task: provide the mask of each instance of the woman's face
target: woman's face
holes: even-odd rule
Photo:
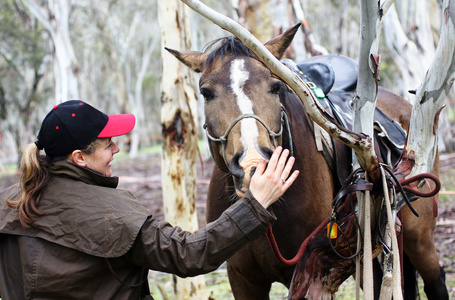
[[[120,151],[118,146],[109,138],[103,138],[97,144],[94,151],[89,154],[83,154],[86,165],[87,168],[92,170],[105,176],[112,176],[111,165],[112,160],[114,155]]]

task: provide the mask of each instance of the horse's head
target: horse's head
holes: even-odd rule
[[[286,90],[285,86],[281,80],[272,74],[270,70],[245,46],[237,38],[229,37],[215,41],[221,43],[217,49],[208,54],[194,51],[184,52],[168,49],[178,59],[196,72],[202,72],[199,84],[200,91],[205,100],[205,113],[207,134],[211,151],[216,164],[220,169],[232,173],[237,193],[241,197],[248,188],[251,177],[261,157],[268,159],[277,145],[281,144],[281,135],[285,126],[283,122],[283,113],[280,98]],[[300,24],[298,24],[281,35],[267,42],[265,46],[273,55],[279,59],[290,44]]]

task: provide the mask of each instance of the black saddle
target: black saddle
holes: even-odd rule
[[[299,63],[286,59],[281,61],[298,74],[309,86],[314,92],[320,103],[329,115],[339,124],[352,131],[354,113],[352,107],[353,100],[355,96],[358,76],[358,66],[357,62],[345,56],[339,55],[323,55],[311,57]],[[374,136],[381,153],[376,153],[380,157],[382,161],[392,166],[398,161],[406,139],[406,133],[397,122],[393,121],[383,113],[380,109],[376,108],[374,116]],[[335,140],[333,140],[336,161],[334,170],[338,175],[339,182],[342,184],[351,172],[352,152],[350,148]]]
[[[357,62],[345,56],[339,55],[323,55],[311,57],[297,64],[287,58],[281,61],[299,75],[313,90],[320,103],[328,113],[336,119],[338,123],[349,129],[352,129],[353,121],[352,101],[355,95],[358,76],[358,67]]]

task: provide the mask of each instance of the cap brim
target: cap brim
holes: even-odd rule
[[[130,114],[119,114],[117,115],[108,115],[109,119],[106,125],[103,129],[98,136],[98,138],[103,138],[119,136],[126,134],[132,131],[135,125],[135,119],[134,115]]]

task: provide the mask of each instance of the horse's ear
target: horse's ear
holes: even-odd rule
[[[301,23],[299,23],[294,26],[286,31],[282,34],[276,37],[264,44],[265,47],[278,59],[280,59],[283,55],[286,49],[288,48],[292,41],[298,29],[301,25]]]
[[[202,72],[205,61],[206,60],[208,55],[205,53],[194,51],[179,52],[179,51],[164,47],[168,51],[183,63],[196,72]]]

